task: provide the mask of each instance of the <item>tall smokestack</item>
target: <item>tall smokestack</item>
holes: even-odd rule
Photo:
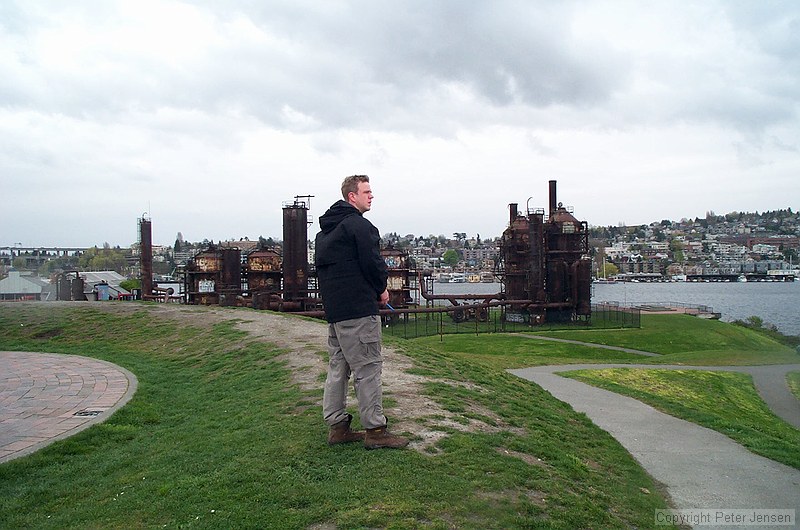
[[[294,203],[283,205],[283,288],[285,301],[294,301],[307,297],[308,283],[308,243],[307,229],[308,203],[300,200],[300,197],[296,197]]]
[[[140,232],[139,236],[140,250],[140,269],[142,289],[142,299],[152,294],[152,281],[153,269],[152,246],[152,234],[151,221],[144,216],[138,220]]]
[[[510,203],[509,205],[510,217],[510,223],[513,223],[516,219],[518,215],[518,204],[516,203]]]
[[[556,211],[557,207],[556,184],[556,180],[549,180],[549,210],[551,214]]]

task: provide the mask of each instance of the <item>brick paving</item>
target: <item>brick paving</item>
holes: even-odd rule
[[[132,373],[111,363],[82,356],[26,352],[0,352],[0,463],[29,454],[55,441],[72,435],[96,423],[102,422],[131,398],[136,389],[137,381]]]

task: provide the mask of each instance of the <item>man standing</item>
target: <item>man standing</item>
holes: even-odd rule
[[[330,359],[323,400],[323,419],[330,428],[327,442],[331,445],[363,440],[366,449],[406,447],[408,440],[387,432],[387,420],[383,413],[381,379],[382,366],[379,306],[388,303],[387,279],[388,275],[386,264],[380,254],[378,231],[362,214],[370,210],[373,196],[367,175],[355,175],[345,178],[341,188],[344,200],[336,201],[319,220],[321,229],[315,239],[315,261],[321,294],[329,327],[328,344]],[[352,416],[346,412],[347,388],[351,372],[354,377],[354,387],[359,403],[359,417],[367,433],[352,431],[350,427]]]

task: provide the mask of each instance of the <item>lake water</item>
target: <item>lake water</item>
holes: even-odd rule
[[[634,305],[646,303],[657,303],[676,302],[685,304],[710,306],[716,312],[721,313],[723,321],[743,320],[751,316],[761,317],[766,323],[774,324],[783,334],[800,335],[800,282],[707,282],[641,283],[622,282],[614,284],[593,284],[592,302],[618,302],[622,305]]]
[[[593,303],[606,302],[617,302],[622,305],[655,304],[675,303],[707,306],[722,314],[723,321],[743,320],[751,316],[760,317],[766,323],[774,324],[782,333],[800,336],[800,281],[790,282],[711,282],[707,283],[685,282],[663,283],[641,283],[622,282],[614,284],[592,284],[592,299]],[[466,293],[487,294],[500,292],[501,284],[466,283],[452,284],[434,283],[434,292],[438,294],[462,294]]]

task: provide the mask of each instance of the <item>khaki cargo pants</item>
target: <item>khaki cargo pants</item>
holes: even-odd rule
[[[379,316],[368,316],[329,324],[328,345],[330,359],[323,399],[323,414],[325,423],[330,426],[347,419],[346,409],[348,384],[351,373],[354,377],[354,387],[359,406],[359,415],[362,426],[368,429],[384,426],[387,421],[383,413],[381,380],[382,366],[381,343],[381,322]]]

